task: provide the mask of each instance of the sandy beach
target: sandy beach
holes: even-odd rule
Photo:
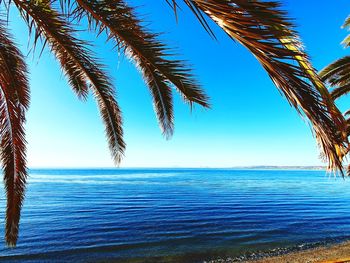
[[[333,245],[316,248],[311,249],[303,251],[289,253],[289,254],[257,260],[249,261],[245,261],[248,263],[287,263],[285,262],[294,263],[309,263],[313,262],[332,263],[350,262],[350,241],[348,241],[337,245]]]

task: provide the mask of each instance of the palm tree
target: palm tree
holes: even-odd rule
[[[319,74],[324,82],[327,82],[330,86],[332,88],[330,94],[333,100],[335,101],[350,92],[350,56],[346,56],[339,59],[328,65],[323,69],[321,70]],[[350,120],[349,116],[350,114],[350,110],[344,111],[344,117],[347,123],[347,136],[350,136]],[[350,35],[348,35],[343,41],[342,43],[344,46],[346,48],[350,46]],[[350,15],[345,21],[342,28],[350,28]],[[343,154],[345,155],[349,153],[350,149],[349,146]],[[350,166],[348,164],[347,171],[348,176],[350,176]]]
[[[115,98],[115,91],[103,67],[87,47],[91,44],[77,38],[74,26],[78,24],[86,25],[81,20],[87,19],[87,26],[95,31],[98,36],[102,33],[130,58],[141,72],[153,98],[153,102],[160,127],[166,137],[172,136],[174,124],[173,120],[172,87],[176,90],[190,106],[196,104],[209,108],[208,99],[184,61],[173,59],[172,51],[158,39],[158,34],[148,31],[125,0],[11,0],[2,2],[7,11],[12,3],[16,6],[32,34],[34,47],[41,43],[49,48],[58,61],[70,85],[79,98],[83,100],[87,98],[89,91],[93,93],[99,107],[113,159],[118,165],[124,153],[125,145],[123,136],[121,112]],[[276,2],[233,0],[180,0],[166,0],[176,13],[183,3],[190,8],[209,34],[215,37],[206,20],[211,19],[233,39],[245,46],[259,61],[279,90],[299,113],[306,116],[310,122],[321,149],[331,169],[341,169],[341,152],[347,142],[343,135],[346,127],[344,119],[334,104],[327,90],[311,66],[290,20]],[[6,227],[5,238],[8,245],[15,246],[17,241],[21,206],[23,202],[27,175],[24,131],[25,113],[29,103],[29,91],[26,66],[23,56],[17,48],[7,30],[5,23],[0,22],[0,68],[1,156],[4,173],[4,179],[7,196]]]

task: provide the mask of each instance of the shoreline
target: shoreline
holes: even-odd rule
[[[305,244],[291,247],[279,248],[268,251],[262,251],[250,252],[244,255],[237,257],[219,257],[215,259],[208,260],[204,260],[203,263],[239,263],[237,262],[246,263],[286,263],[284,262],[293,263],[337,263],[350,262],[350,240],[348,239],[341,240],[331,240]]]
[[[350,262],[350,241],[346,241],[336,244],[330,244],[318,247],[311,248],[303,250],[291,252],[286,254],[282,255],[267,257],[261,259],[249,260],[242,262],[249,263],[281,263],[286,262],[293,263],[293,262],[297,263],[301,263],[310,262],[308,263],[317,262],[324,262],[324,263],[328,262],[330,263]]]

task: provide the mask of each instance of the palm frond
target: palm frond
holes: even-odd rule
[[[345,111],[343,115],[345,116],[349,116],[350,114],[350,109],[346,111]]]
[[[337,87],[331,91],[331,95],[334,100],[338,99],[339,98],[344,95],[348,94],[350,91],[350,83],[346,84],[345,84],[341,86]]]
[[[191,104],[195,103],[209,108],[207,97],[196,82],[192,73],[184,61],[178,60],[171,60],[172,53],[163,43],[158,40],[158,35],[149,32],[141,25],[141,21],[134,15],[134,10],[123,1],[119,0],[114,1],[110,0],[93,1],[83,0],[76,0],[78,7],[75,11],[80,16],[87,15],[90,26],[95,28],[99,34],[104,31],[108,34],[108,39],[113,39],[116,46],[120,49],[124,50],[126,55],[131,58],[142,73],[145,80],[151,92],[153,98],[155,109],[159,122],[164,134],[170,136],[173,131],[173,112],[172,103],[171,86],[174,85],[185,101]]]
[[[69,43],[64,47],[61,45],[53,45],[52,42],[55,41],[55,36],[51,36],[47,32],[48,25],[45,24],[47,19],[51,18],[50,16],[58,15],[51,9],[49,0],[42,1],[24,1],[20,4],[16,3],[16,4],[29,28],[29,32],[34,34],[33,47],[34,50],[40,38],[44,42],[42,50],[47,42],[51,40],[50,48],[58,60],[73,90],[79,98],[85,100],[88,95],[88,81],[79,63],[86,58],[85,53],[90,53],[85,47],[87,43],[77,39],[71,38]],[[71,34],[75,32],[72,28],[68,27],[62,32],[58,32],[55,34]],[[54,33],[55,28],[64,27],[64,23],[59,23],[63,21],[54,21],[58,23],[50,30]],[[40,19],[44,19],[40,22],[42,26],[37,26],[37,21]],[[27,12],[32,7],[31,14]],[[74,58],[71,54],[75,54]]]
[[[346,56],[344,57],[339,59],[327,66],[319,72],[320,77],[321,75],[322,80],[329,83],[334,88],[331,93],[331,94],[334,100],[349,92],[350,90],[350,56]]]
[[[342,150],[345,146],[343,142],[346,141],[346,126],[344,118],[334,104],[326,88],[310,64],[307,55],[303,52],[297,34],[293,29],[293,24],[284,12],[280,10],[279,3],[274,1],[215,0],[183,0],[194,12],[205,14],[227,33],[230,37],[243,45],[258,59],[273,81],[292,106],[300,113],[304,113],[312,124],[314,132],[320,147],[328,161],[329,169],[342,171]],[[203,25],[204,19],[200,18]]]
[[[24,123],[25,125],[25,113],[29,105],[29,89],[27,75],[27,68],[23,56],[13,43],[11,36],[7,33],[2,21],[0,21],[0,135],[1,139],[0,146],[0,151],[4,175],[4,180],[7,198],[6,220],[5,241],[10,246],[15,246],[17,241],[19,228],[19,223],[22,204],[24,199],[27,175],[26,160],[26,145]]]
[[[115,94],[114,89],[108,77],[103,70],[103,66],[96,62],[91,51],[85,47],[88,43],[82,41],[73,36],[74,31],[68,23],[54,10],[50,6],[50,1],[30,1],[14,0],[14,2],[20,10],[23,17],[29,26],[30,30],[35,30],[35,42],[40,37],[45,39],[60,62],[62,67],[70,77],[70,83],[80,96],[85,97],[87,92],[85,87],[90,86],[93,91],[99,107],[102,119],[106,128],[106,133],[113,158],[118,165],[124,153],[125,145],[123,138],[122,121],[120,109],[115,98]]]
[[[342,43],[345,47],[349,47],[350,45],[350,35],[348,35],[342,42]],[[345,28],[349,28],[350,26],[350,16],[348,16],[345,21],[342,27]]]
[[[344,57],[339,59],[322,69],[319,74],[323,81],[327,81],[328,82],[332,85],[339,85],[346,84],[347,80],[346,79],[342,82],[341,78],[350,74],[349,65],[350,67],[350,56],[346,56]]]

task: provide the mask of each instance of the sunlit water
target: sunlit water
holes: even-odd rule
[[[26,200],[23,209],[19,242],[16,248],[7,248],[1,244],[0,253],[0,260],[60,261],[80,262],[142,260],[165,262],[195,262],[218,257],[235,257],[254,252],[293,247],[320,242],[340,241],[350,238],[350,189],[349,180],[331,178],[323,171],[233,170],[203,169],[135,170],[119,169],[121,170],[31,170]],[[5,195],[1,189],[0,215],[1,219],[0,234],[3,241]]]

